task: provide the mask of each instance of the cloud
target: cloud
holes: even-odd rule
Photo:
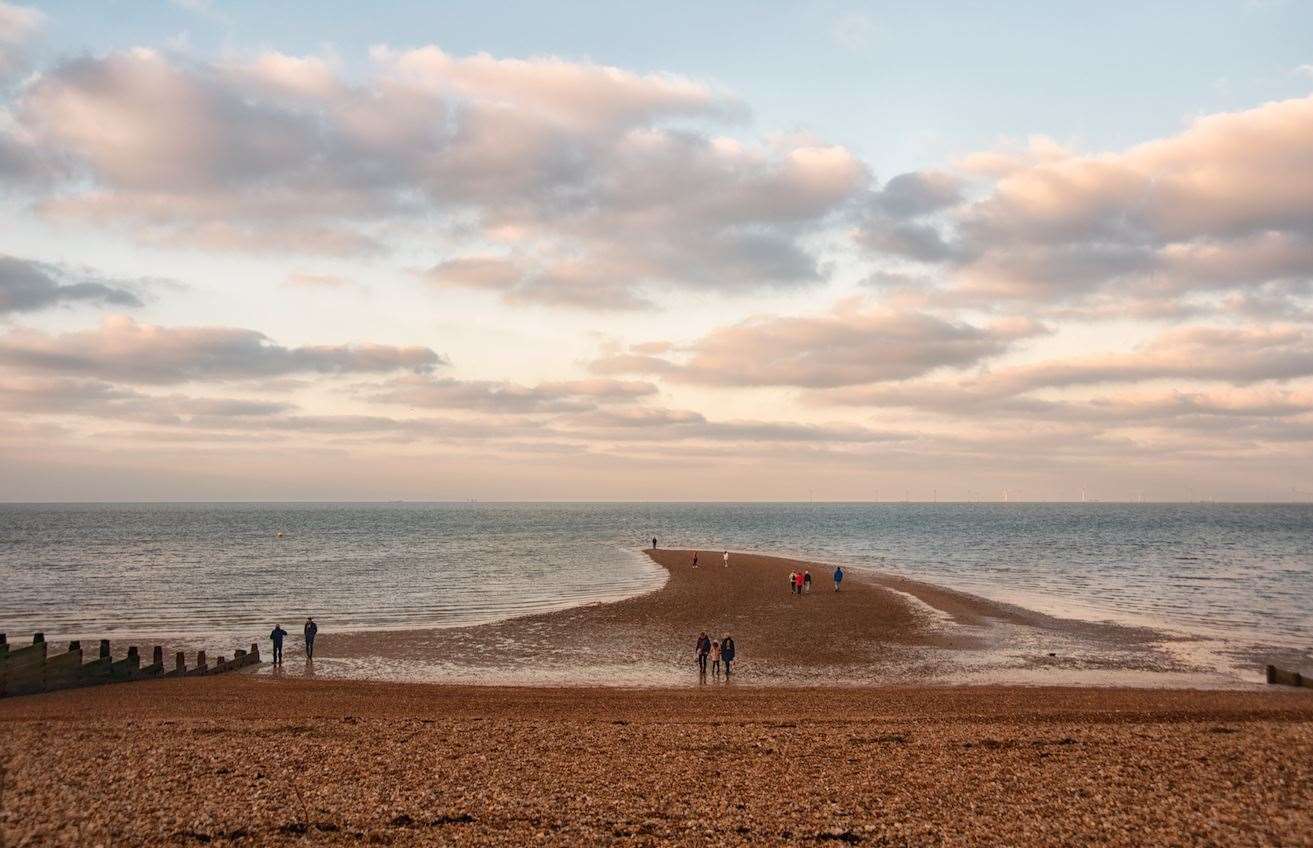
[[[1267,103],[1255,109],[1200,117],[1179,134],[1113,153],[1086,156],[1041,140],[1019,153],[978,153],[957,164],[957,178],[973,186],[964,192],[950,178],[921,174],[896,177],[875,199],[857,240],[876,255],[939,265],[949,292],[961,302],[984,304],[1073,302],[1112,293],[1130,302],[1199,292],[1235,291],[1255,287],[1309,282],[1313,272],[1313,97]],[[942,179],[938,193],[925,190]],[[903,179],[907,188],[889,192]]]
[[[201,381],[246,380],[296,374],[333,375],[401,371],[428,372],[445,361],[430,349],[369,344],[325,346],[283,347],[254,330],[220,327],[166,327],[140,324],[124,316],[106,318],[97,329],[52,334],[19,328],[0,337],[0,365],[67,376],[80,376],[133,384],[162,384]]]
[[[289,286],[303,288],[334,289],[347,287],[350,283],[340,276],[325,274],[318,274],[302,272],[293,272],[288,274],[284,283]]]
[[[414,407],[472,410],[499,414],[555,413],[591,410],[604,403],[626,402],[656,394],[658,387],[646,381],[583,380],[543,383],[532,387],[508,382],[446,379],[423,376],[399,377],[384,386],[364,392],[372,401]]]
[[[80,272],[41,262],[0,254],[0,316],[12,313],[37,311],[55,306],[84,303],[100,306],[132,307],[141,305],[141,299],[122,282],[107,280],[86,272]]]
[[[0,1],[0,81],[17,72],[25,63],[24,46],[45,22],[45,16],[35,8],[12,4]]]
[[[430,273],[442,285],[491,289],[510,301],[592,308],[633,308],[647,303],[649,290],[671,287],[740,291],[811,284],[825,278],[824,266],[808,240],[857,200],[869,179],[867,167],[847,149],[800,137],[776,137],[746,142],[715,135],[711,126],[742,121],[747,111],[740,101],[706,84],[671,75],[639,75],[617,68],[555,58],[501,59],[482,54],[462,58],[427,46],[410,51],[374,50],[372,70],[359,81],[344,77],[326,59],[269,53],[247,61],[208,63],[143,49],[64,61],[25,85],[12,106],[16,130],[0,136],[0,168],[43,177],[37,208],[50,219],[121,228],[145,243],[223,250],[347,256],[391,251],[398,225],[436,225],[450,240],[491,245],[487,255],[449,256]]]
[[[1141,417],[1146,410],[1165,418],[1184,414],[1277,415],[1299,412],[1312,396],[1304,389],[1286,390],[1270,386],[1313,377],[1313,332],[1301,325],[1222,326],[1184,326],[1163,332],[1134,350],[1031,362],[971,375],[955,381],[909,381],[895,385],[836,388],[809,393],[813,402],[857,406],[913,408],[953,415],[997,415],[1044,420],[1068,419],[1114,423],[1116,419]],[[1175,384],[1169,391],[1084,398],[1041,396],[1047,392],[1163,382]],[[1183,386],[1223,383],[1226,389],[1190,389]],[[1299,408],[1289,407],[1292,398],[1298,398]]]
[[[850,12],[839,17],[833,24],[831,32],[832,39],[835,44],[848,50],[855,51],[865,50],[870,47],[878,33],[878,28],[874,21],[867,15],[861,12]]]
[[[1020,320],[982,327],[921,312],[866,307],[861,301],[846,301],[829,313],[813,316],[763,316],[714,330],[679,351],[679,356],[625,352],[599,358],[590,367],[597,373],[653,373],[676,381],[717,385],[830,387],[909,379],[943,368],[964,368],[1006,352],[1017,340],[1041,331],[1036,324]]]

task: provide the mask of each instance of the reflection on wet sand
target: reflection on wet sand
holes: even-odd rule
[[[1176,638],[1153,630],[1052,617],[907,579],[850,571],[842,592],[820,590],[795,595],[787,589],[786,575],[801,567],[828,577],[826,565],[758,555],[735,554],[732,567],[691,567],[693,551],[658,550],[647,553],[671,575],[663,588],[642,596],[471,627],[388,632],[332,633],[326,621],[316,644],[316,660],[306,663],[304,676],[477,684],[645,686],[701,685],[693,650],[699,631],[733,636],[737,644],[734,681],[743,685],[848,685],[973,682],[1228,687],[1247,686],[1247,679],[1193,663]],[[718,561],[719,552],[697,552],[702,562]]]

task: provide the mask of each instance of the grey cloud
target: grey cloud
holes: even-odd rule
[[[868,443],[901,441],[907,438],[906,434],[878,431],[851,425],[816,425],[787,422],[753,421],[713,421],[695,411],[652,408],[621,410],[602,410],[573,417],[563,433],[575,432],[587,438],[626,442],[696,441],[814,443]]]
[[[323,375],[399,371],[427,372],[445,361],[430,349],[369,344],[353,345],[285,347],[252,330],[220,327],[187,327],[177,328],[142,325],[122,316],[106,319],[98,329],[54,335],[30,330],[14,330],[0,338],[0,365],[70,376],[86,376],[127,383],[176,383],[194,380],[243,380],[306,373]]]
[[[898,219],[915,218],[942,210],[959,204],[963,200],[961,179],[946,172],[906,172],[889,180],[883,188],[873,194],[872,204],[883,213]]]
[[[958,302],[993,304],[1001,300],[1038,303],[1076,303],[1106,295],[1135,299],[1172,297],[1192,292],[1233,291],[1313,281],[1313,95],[1309,97],[1269,103],[1250,110],[1201,117],[1180,133],[1119,152],[1085,156],[1049,144],[1037,155],[1013,160],[1005,167],[971,172],[981,157],[969,157],[963,174],[987,177],[972,192],[925,194],[922,185],[929,175],[907,175],[905,203],[879,197],[856,237],[872,253],[942,265]],[[894,190],[893,180],[882,195]]]
[[[74,60],[50,69],[26,87],[15,109],[33,154],[67,173],[57,192],[42,194],[37,207],[50,217],[126,226],[142,241],[210,249],[345,254],[388,250],[387,224],[437,220],[457,234],[518,251],[513,261],[471,257],[443,260],[429,274],[438,284],[493,289],[512,301],[594,308],[635,308],[648,302],[647,290],[667,286],[738,290],[812,283],[824,277],[823,267],[805,241],[858,198],[869,177],[865,166],[844,149],[800,141],[792,145],[739,145],[671,120],[718,121],[737,113],[736,101],[697,83],[556,60],[498,60],[484,55],[457,59],[430,47],[402,53],[377,52],[375,72],[359,84],[347,82],[318,60],[272,54],[245,64],[219,66],[141,51]],[[106,125],[123,128],[111,141],[102,130]]]
[[[589,366],[598,373],[657,373],[678,381],[717,385],[822,387],[851,385],[906,379],[942,368],[962,368],[1006,352],[1017,339],[1042,331],[1039,326],[1024,321],[985,327],[947,320],[924,312],[868,309],[852,302],[843,304],[827,315],[791,317],[761,317],[715,330],[684,348],[682,357],[640,355],[624,353],[601,357]]]
[[[46,263],[0,254],[0,314],[36,311],[59,305],[82,303],[106,306],[135,307],[141,305],[141,299],[121,282],[108,280]]]
[[[599,380],[566,381],[527,386],[507,382],[406,377],[365,392],[375,402],[422,407],[483,411],[499,414],[557,413],[590,410],[603,403],[626,402],[654,394],[657,388],[651,383],[639,381]]]

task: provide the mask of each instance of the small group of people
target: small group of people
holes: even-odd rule
[[[699,669],[699,676],[705,679],[710,665],[713,678],[719,679],[723,669],[724,677],[727,681],[732,673],[732,665],[736,655],[735,643],[732,636],[726,636],[719,640],[712,640],[704,630],[699,636],[695,646],[695,659]]]
[[[810,592],[812,584],[812,576],[809,570],[795,570],[788,575],[791,594],[802,594]],[[833,574],[834,592],[840,591],[842,582],[844,578],[844,571],[841,566],[837,566]]]
[[[273,664],[280,667],[283,663],[283,645],[288,633],[280,624],[276,624],[269,637],[273,646]],[[312,617],[308,617],[303,627],[303,632],[306,658],[308,662],[313,659],[315,639],[317,635],[318,628]]]
[[[790,573],[789,578],[791,593],[796,594],[802,594],[810,591],[812,583],[812,577],[809,570],[801,571],[796,570]]]
[[[699,557],[697,552],[694,552],[692,558],[691,567],[695,569],[699,568]],[[727,550],[722,553],[722,563],[724,567],[729,567],[729,553]]]

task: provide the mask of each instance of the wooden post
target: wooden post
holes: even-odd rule
[[[33,638],[33,644],[39,644],[45,641],[43,632],[35,632]]]
[[[181,651],[177,651],[175,657],[175,671],[180,674],[185,672],[185,653]]]
[[[68,651],[71,652],[75,650],[80,651],[81,649],[80,640],[74,640],[69,642]]]
[[[6,634],[4,633],[0,633],[0,659],[7,657],[9,650]]]
[[[260,651],[258,643],[251,643],[250,650],[248,656],[252,657],[252,663],[260,663]]]
[[[1277,683],[1277,668],[1273,665],[1270,664],[1266,666],[1266,684],[1273,685]]]
[[[153,664],[158,666],[163,667],[163,647],[158,645],[153,647]]]
[[[208,667],[206,656],[206,653],[203,649],[197,652],[196,671],[203,674],[207,671]]]
[[[111,657],[110,644],[110,640],[106,639],[100,640],[99,657],[103,659],[107,659]]]

